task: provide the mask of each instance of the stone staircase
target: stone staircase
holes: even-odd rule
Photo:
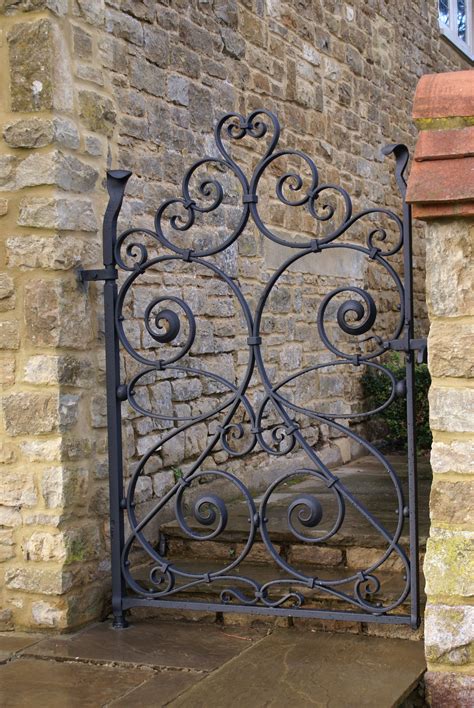
[[[348,503],[344,521],[338,533],[322,544],[304,543],[289,530],[288,507],[295,498],[314,494],[321,502],[325,514],[314,530],[301,526],[301,532],[307,536],[317,536],[331,528],[337,509],[335,495],[325,486],[307,478],[281,484],[275,491],[267,508],[268,526],[275,552],[290,565],[305,573],[326,580],[352,576],[369,567],[383,554],[388,542]],[[249,529],[248,510],[244,501],[236,500],[227,503],[228,519],[225,530],[213,540],[203,542],[190,539],[176,520],[161,525],[161,548],[166,547],[166,558],[182,569],[192,572],[212,572],[224,567],[242,553]],[[394,530],[397,520],[395,497],[392,483],[383,467],[373,457],[364,457],[332,470],[390,533]],[[328,630],[417,639],[421,636],[421,630],[414,631],[408,626],[294,617],[287,618],[227,613],[218,613],[214,618],[227,624],[247,624],[276,623],[280,625],[308,626]],[[246,576],[263,583],[286,576],[284,571],[272,558],[257,531],[256,541],[246,559],[232,570],[232,574]],[[387,604],[399,597],[404,585],[403,563],[393,553],[376,572],[381,587],[371,600]],[[424,554],[429,525],[428,506],[431,473],[428,462],[419,462],[420,535],[420,557]],[[304,590],[304,608],[358,612],[357,608],[317,588]],[[180,597],[205,603],[219,602],[219,593],[230,584],[210,583],[186,590]],[[406,497],[407,474],[405,457],[392,455],[389,459],[400,479]],[[202,534],[207,529],[198,523],[189,509],[185,521],[194,532]],[[409,614],[409,605],[406,601],[393,612],[397,614]],[[408,549],[408,538],[405,532],[401,539],[402,547]],[[263,495],[256,492],[254,499],[258,508]],[[344,591],[353,590],[353,582],[343,587]],[[295,586],[294,590],[302,591],[301,586]],[[423,577],[419,581],[423,589]]]

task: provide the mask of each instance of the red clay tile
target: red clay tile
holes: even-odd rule
[[[464,70],[466,71],[448,72],[437,74],[428,74],[423,76],[418,83],[414,99],[413,114],[413,119],[459,117],[474,116],[474,70]]]
[[[457,159],[448,159],[419,162],[413,162],[408,183],[407,200],[412,203],[457,202],[474,201],[474,157],[465,157]]]
[[[419,133],[414,156],[415,161],[438,160],[460,157],[474,156],[474,126],[459,129],[445,130],[424,130]]]

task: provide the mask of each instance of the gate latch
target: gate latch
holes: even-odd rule
[[[398,339],[387,342],[388,348],[395,351],[399,351],[408,352],[412,351],[417,352],[417,363],[427,363],[427,338],[411,339],[406,339]]]
[[[113,266],[109,266],[102,269],[80,269],[78,272],[78,276],[81,282],[94,281],[101,281],[116,280],[118,275],[116,270]]]

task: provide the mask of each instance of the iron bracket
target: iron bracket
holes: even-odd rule
[[[386,343],[388,348],[395,351],[411,352],[412,351],[417,352],[417,363],[427,363],[427,338],[420,338],[418,339],[398,339],[389,341]]]
[[[109,266],[102,269],[79,269],[78,274],[79,279],[82,283],[89,281],[101,281],[116,280],[118,275],[116,270],[113,266]]]

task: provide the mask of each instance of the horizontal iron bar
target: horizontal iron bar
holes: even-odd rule
[[[426,362],[427,346],[427,338],[419,338],[417,339],[401,339],[391,340],[387,342],[388,348],[395,351],[399,351],[408,352],[413,351],[418,352],[417,360],[419,364]]]
[[[363,622],[376,622],[386,624],[411,624],[411,619],[409,615],[376,615],[338,611],[310,610],[256,606],[240,605],[217,603],[209,603],[193,601],[170,601],[124,597],[123,602],[123,609],[129,609],[136,607],[153,607],[205,611],[239,613],[275,616],[301,617]]]
[[[116,269],[111,266],[101,269],[82,269],[78,271],[79,277],[82,282],[91,281],[99,281],[116,280],[118,275]]]

